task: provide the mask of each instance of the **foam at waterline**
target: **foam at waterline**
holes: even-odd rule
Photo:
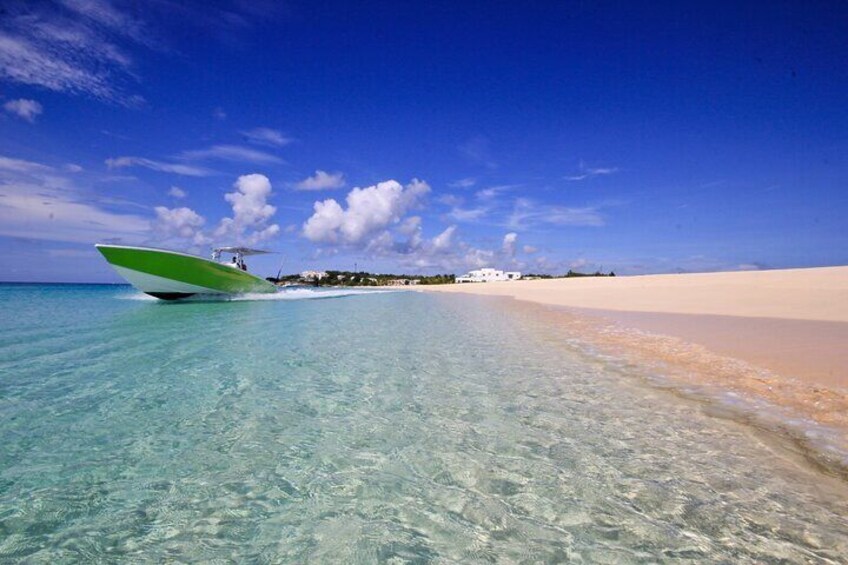
[[[310,288],[296,288],[294,289],[286,289],[280,290],[275,293],[250,293],[228,297],[224,300],[236,301],[301,300],[335,298],[349,296],[381,294],[403,292],[403,290],[387,289],[374,289],[352,288],[346,289],[340,288],[336,288],[325,290],[321,290]]]
[[[312,288],[296,288],[292,289],[281,289],[274,293],[248,293],[236,295],[198,295],[172,302],[162,300],[135,290],[131,293],[116,297],[125,300],[134,300],[166,303],[207,302],[252,301],[273,301],[306,300],[337,298],[349,296],[369,295],[406,292],[402,289],[395,289],[335,288],[323,290]]]

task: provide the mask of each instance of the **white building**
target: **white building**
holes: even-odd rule
[[[303,271],[300,275],[300,279],[308,281],[319,281],[328,275],[326,272],[320,271],[306,270],[308,271]]]
[[[484,268],[477,270],[473,270],[466,274],[456,278],[456,283],[487,282],[517,280],[521,278],[521,272],[507,272],[490,268]]]

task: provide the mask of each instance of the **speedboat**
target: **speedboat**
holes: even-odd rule
[[[277,287],[266,280],[247,272],[244,257],[270,252],[240,247],[222,247],[213,249],[212,260],[180,252],[146,247],[102,244],[94,245],[117,273],[140,291],[163,300],[175,300],[195,295],[228,295],[248,293],[276,293]],[[229,261],[222,260],[222,256],[232,256]]]

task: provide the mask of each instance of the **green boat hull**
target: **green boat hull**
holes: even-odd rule
[[[231,266],[192,255],[171,251],[152,248],[97,244],[96,248],[119,274],[142,292],[167,300],[182,298],[196,294],[224,294],[269,293],[277,292],[276,286],[261,278]]]

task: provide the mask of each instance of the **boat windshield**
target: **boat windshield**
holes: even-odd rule
[[[245,271],[247,271],[247,266],[244,260],[244,256],[272,253],[268,251],[254,249],[243,247],[221,247],[213,249],[212,257],[214,261]],[[222,258],[223,255],[227,257]]]
[[[247,266],[244,260],[244,255],[237,253],[227,253],[225,257],[223,252],[216,250],[213,253],[213,260],[221,264],[225,265],[245,271],[247,271]]]

